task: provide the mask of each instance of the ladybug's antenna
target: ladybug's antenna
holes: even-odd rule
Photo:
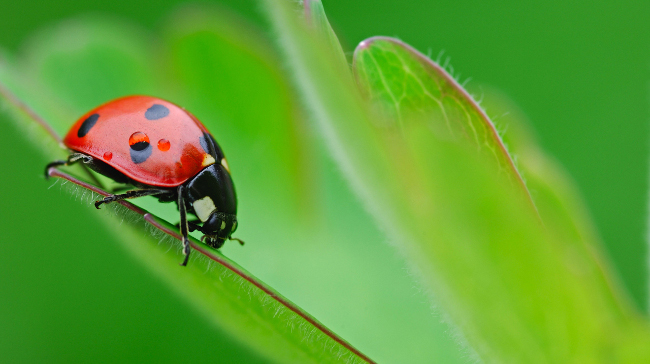
[[[238,238],[229,237],[229,240],[234,241],[240,242],[238,243],[243,246],[244,244],[245,246],[245,242],[242,240]]]

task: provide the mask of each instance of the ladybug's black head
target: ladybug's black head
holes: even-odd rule
[[[237,229],[237,222],[236,215],[216,211],[211,214],[209,219],[205,221],[202,227],[202,232],[205,234],[203,239],[206,244],[217,249],[223,245],[226,239],[230,238],[231,234]]]

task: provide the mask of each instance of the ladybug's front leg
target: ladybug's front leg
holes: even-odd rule
[[[59,166],[64,165],[68,166],[82,160],[86,163],[92,162],[92,157],[82,153],[73,153],[69,155],[68,160],[62,160],[54,161],[46,165],[45,172],[45,178],[49,180],[49,172],[50,168]]]

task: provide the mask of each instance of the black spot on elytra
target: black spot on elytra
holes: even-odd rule
[[[142,163],[148,159],[152,155],[152,148],[149,142],[143,141],[130,145],[130,155],[133,163],[138,164]]]
[[[141,151],[145,149],[150,146],[150,143],[145,141],[140,141],[142,142],[138,142],[132,145],[130,145],[130,148],[135,151]]]
[[[163,105],[157,104],[155,104],[146,110],[145,114],[145,118],[149,120],[157,120],[165,117],[169,115],[169,109]]]
[[[91,115],[83,122],[78,130],[77,135],[80,138],[84,137],[91,129],[96,123],[100,115],[96,113]]]

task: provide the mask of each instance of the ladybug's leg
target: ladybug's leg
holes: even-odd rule
[[[126,185],[119,185],[121,186],[117,186],[111,189],[110,188],[110,193],[113,194],[118,194],[118,192],[125,192],[130,191],[128,190],[132,188],[132,186]]]
[[[188,220],[188,226],[189,232],[198,231],[204,233],[202,227],[197,223],[201,221],[199,220]]]
[[[45,172],[45,178],[49,180],[49,169],[53,167],[64,165],[68,166],[82,160],[86,163],[92,161],[92,157],[81,153],[73,153],[69,155],[68,160],[62,160],[54,161],[46,165]]]
[[[102,204],[128,199],[142,197],[152,195],[168,194],[171,192],[167,189],[144,189],[140,190],[134,190],[128,191],[123,194],[114,195],[110,195],[106,197],[101,200],[95,202],[95,206],[98,210]]]
[[[199,225],[197,225],[201,222],[199,219],[195,219],[189,220],[188,218],[187,222],[188,226],[188,230],[190,233],[196,230],[197,231],[199,231],[203,233],[202,227]],[[180,228],[180,222],[176,224],[175,225],[176,228]]]
[[[190,252],[190,245],[188,237],[188,225],[186,209],[185,204],[183,198],[183,185],[178,186],[178,204],[180,215],[180,227],[182,238],[183,249],[183,253],[185,257],[183,262],[179,265],[186,266],[189,258]]]
[[[49,179],[50,176],[49,173],[50,168],[68,164],[68,162],[64,160],[56,160],[58,161],[54,161],[46,165],[45,170],[45,178],[48,179]]]

